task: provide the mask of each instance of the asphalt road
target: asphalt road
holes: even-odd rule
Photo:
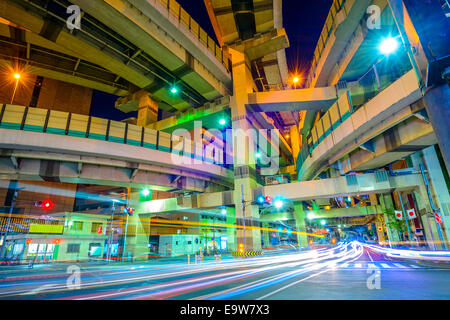
[[[218,262],[208,261],[201,264],[187,264],[185,260],[178,259],[132,264],[88,265],[63,265],[59,264],[38,266],[31,270],[24,266],[10,266],[0,268],[0,299],[26,300],[31,299],[57,299],[80,300],[126,299],[229,300],[263,300],[267,299],[286,300],[323,299],[356,300],[403,299],[412,300],[419,299],[446,300],[450,299],[450,264],[393,259],[355,243],[305,251],[288,250],[266,253],[262,257],[248,259],[230,258]]]

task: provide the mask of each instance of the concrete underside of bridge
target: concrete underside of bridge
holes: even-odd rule
[[[135,186],[144,186],[149,185],[169,190],[188,190],[202,192],[230,187],[232,183],[230,179],[232,173],[221,167],[205,163],[197,164],[191,159],[184,164],[184,170],[173,163],[171,153],[115,143],[111,142],[90,140],[83,138],[60,136],[54,140],[55,135],[21,131],[0,129],[0,146],[2,150],[2,164],[1,175],[10,180],[13,176],[39,180],[52,179],[68,182],[87,183],[106,185]]]
[[[130,93],[140,88],[147,90],[157,101],[162,101],[176,109],[187,109],[192,103],[198,106],[209,100],[228,94],[231,81],[230,74],[208,49],[197,44],[198,39],[189,39],[182,33],[168,33],[159,26],[145,17],[148,13],[154,21],[158,15],[162,24],[163,15],[150,4],[141,4],[146,8],[137,8],[123,11],[126,3],[122,2],[76,1],[86,15],[82,18],[85,23],[85,28],[71,32],[65,27],[65,19],[54,17],[53,22],[46,20],[46,9],[25,1],[16,2],[10,1],[3,1],[0,7],[0,16],[18,28],[27,37],[23,37],[26,43],[51,49],[96,65],[108,72],[112,73],[108,82],[102,79],[94,80],[84,76],[81,71],[69,74],[63,70],[44,71],[45,75],[55,77],[67,82],[77,83],[116,94],[125,94],[124,90],[111,89],[121,77],[134,86],[126,89]],[[168,87],[173,84],[174,79],[184,85],[187,96],[170,96]],[[96,25],[86,16],[88,14],[104,24],[103,29],[97,30],[97,36],[109,33],[110,40],[96,38],[91,29]],[[158,64],[172,75],[170,79],[161,77],[153,68]],[[37,65],[31,71],[40,73],[45,67]],[[121,52],[119,46],[128,46],[127,52]],[[164,22],[168,25],[174,25],[166,17]],[[108,44],[111,40],[115,41],[116,48]],[[9,32],[4,28],[2,35],[7,36]],[[191,54],[184,47],[192,47]],[[113,29],[104,30],[106,25]],[[79,66],[80,61],[74,65]],[[134,50],[130,55],[129,50]],[[174,41],[175,37],[179,42]]]

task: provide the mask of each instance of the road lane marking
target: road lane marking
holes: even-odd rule
[[[391,268],[391,266],[385,263],[381,263],[381,266],[384,268]]]
[[[360,263],[355,263],[354,266],[354,268],[362,268],[362,264]]]
[[[48,284],[41,286],[25,293],[20,294],[22,295],[33,295],[45,290],[47,290],[56,286],[56,284]]]
[[[324,273],[329,271],[333,269],[327,269],[320,272],[307,277],[297,281],[285,286],[265,295],[258,298],[255,300],[261,300],[266,298],[281,291],[299,283],[309,279],[317,276]]]
[[[402,265],[398,263],[395,263],[393,264],[399,268],[407,268],[407,267]]]
[[[422,268],[420,266],[412,265],[410,265],[410,267],[415,268]]]

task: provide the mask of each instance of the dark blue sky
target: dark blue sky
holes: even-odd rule
[[[286,51],[289,70],[293,72],[298,71],[305,73],[308,71],[317,42],[324,23],[333,1],[331,0],[283,0],[283,23],[290,41],[290,47]],[[114,108],[114,103],[118,97],[101,92],[94,91],[91,114],[90,115],[115,120],[121,120],[129,117],[136,116],[136,112],[126,114]],[[215,36],[203,0],[177,0],[182,7],[188,12],[214,40]]]

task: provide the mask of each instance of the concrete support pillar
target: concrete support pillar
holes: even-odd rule
[[[234,207],[227,207],[226,210],[226,223],[227,227],[226,231],[227,237],[227,249],[229,250],[236,251],[237,244],[236,243],[236,211]]]
[[[448,126],[450,122],[450,88],[448,84],[445,84],[432,89],[427,92],[424,97],[427,112],[430,119],[439,144],[440,149],[442,153],[446,167],[441,169],[446,170],[450,174],[450,132]]]
[[[294,125],[290,127],[290,136],[292,152],[294,160],[294,164],[298,163],[297,162],[298,155],[300,151],[301,142],[301,138],[302,138],[299,132],[297,125]]]
[[[296,225],[296,231],[302,232],[306,232],[306,214],[303,209],[303,206],[301,202],[297,202],[299,203],[294,203],[294,217]],[[308,239],[306,235],[304,234],[297,234],[297,238],[299,247],[307,247],[308,245]]]
[[[233,131],[232,140],[234,159],[235,180],[234,183],[235,187],[234,194],[236,213],[236,222],[237,226],[236,235],[236,242],[233,250],[237,250],[237,246],[242,243],[247,251],[257,251],[261,250],[261,231],[257,228],[253,229],[248,227],[259,227],[259,207],[251,204],[253,200],[252,189],[257,187],[255,165],[255,148],[256,131],[247,119],[247,115],[246,104],[248,104],[248,94],[253,92],[253,81],[251,71],[250,64],[244,53],[229,49],[232,57],[234,94],[230,100],[230,104],[232,119],[232,127]]]
[[[126,257],[129,251],[134,260],[144,261],[148,260],[148,248],[150,232],[150,216],[146,215],[141,216],[135,213],[131,216],[129,216],[128,223],[128,230],[127,235],[125,253]]]
[[[443,233],[444,241],[448,241],[450,233],[450,212],[447,210],[450,210],[450,196],[445,180],[443,173],[444,168],[441,168],[434,146],[432,146],[427,148],[422,151],[423,157],[428,174],[431,185],[430,191],[436,196],[433,198],[434,206],[440,209],[443,222],[441,225]]]
[[[271,246],[270,232],[267,230],[264,229],[269,229],[269,224],[267,223],[262,223],[262,228],[263,228],[262,232],[263,242],[263,247],[266,248]]]
[[[387,228],[388,237],[390,242],[397,242],[401,241],[400,239],[400,235],[398,231],[390,227],[389,228],[390,217],[385,213],[384,214],[384,220],[386,224]],[[379,198],[382,209],[384,213],[387,210],[394,210],[394,205],[390,194],[381,194]]]
[[[432,212],[431,206],[424,181],[422,178],[420,182],[419,188],[413,191],[413,194],[418,208],[419,214],[422,224],[427,244],[430,249],[436,250],[442,247],[438,243],[440,239],[436,221]],[[416,170],[420,170],[420,164],[424,165],[424,168],[426,168],[425,164],[422,158],[422,152],[418,152],[410,156],[413,165]],[[436,197],[433,188],[430,187],[430,192],[433,200],[436,204]]]
[[[158,119],[158,102],[154,100],[147,95],[143,95],[145,96],[140,97],[138,101],[139,101],[138,115],[137,120],[137,125],[145,127],[146,126],[157,121]]]
[[[417,204],[418,212],[424,231],[426,242],[429,248],[435,250],[439,247],[435,244],[439,241],[439,234],[437,228],[436,222],[433,215],[432,215],[424,184],[422,182],[421,185],[417,191],[416,189],[413,193],[415,200]]]
[[[385,231],[384,215],[378,215],[376,220],[375,221],[376,229],[378,240],[379,242],[383,242],[387,239],[385,239],[385,234],[384,229]]]

